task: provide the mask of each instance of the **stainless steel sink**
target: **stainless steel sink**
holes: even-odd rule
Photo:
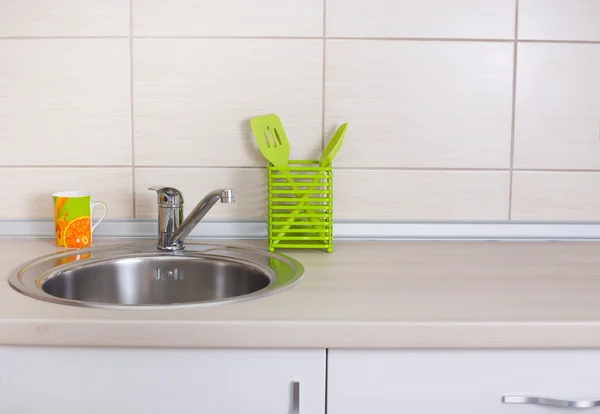
[[[10,285],[18,291],[35,299],[76,306],[117,309],[158,309],[221,304],[263,297],[281,291],[298,283],[304,272],[302,265],[290,257],[255,249],[188,242],[184,251],[170,252],[156,250],[156,245],[137,244],[96,247],[68,251],[39,258],[26,264],[8,280]]]

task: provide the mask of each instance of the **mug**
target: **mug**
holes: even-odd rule
[[[78,191],[55,192],[52,195],[54,203],[54,214],[56,245],[60,247],[79,248],[87,247],[91,245],[92,237],[92,233],[98,225],[105,217],[107,212],[107,205],[101,202],[91,202],[91,194],[86,192]],[[91,214],[95,206],[101,206],[104,210],[101,218],[92,226],[91,218]]]

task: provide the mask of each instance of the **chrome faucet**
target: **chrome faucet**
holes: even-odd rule
[[[184,249],[184,240],[193,229],[214,205],[219,200],[223,203],[231,203],[235,202],[235,194],[233,189],[220,189],[214,190],[209,193],[202,199],[184,221],[183,218],[183,194],[178,190],[171,187],[161,187],[150,187],[149,190],[157,191],[158,199],[158,249],[164,250],[175,251]]]

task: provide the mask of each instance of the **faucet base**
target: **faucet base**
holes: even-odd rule
[[[182,242],[177,242],[173,244],[163,245],[160,244],[156,247],[160,250],[167,251],[179,251],[184,250],[185,246]]]

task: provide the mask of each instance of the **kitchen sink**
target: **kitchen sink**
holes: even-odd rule
[[[62,304],[87,307],[115,309],[153,309],[176,308],[222,304],[259,298],[276,293],[293,286],[301,280],[304,270],[301,264],[288,256],[256,249],[188,242],[185,250],[173,252],[158,250],[155,245],[133,244],[94,247],[67,251],[38,258],[26,264],[8,280],[10,285],[19,292],[36,299]]]

